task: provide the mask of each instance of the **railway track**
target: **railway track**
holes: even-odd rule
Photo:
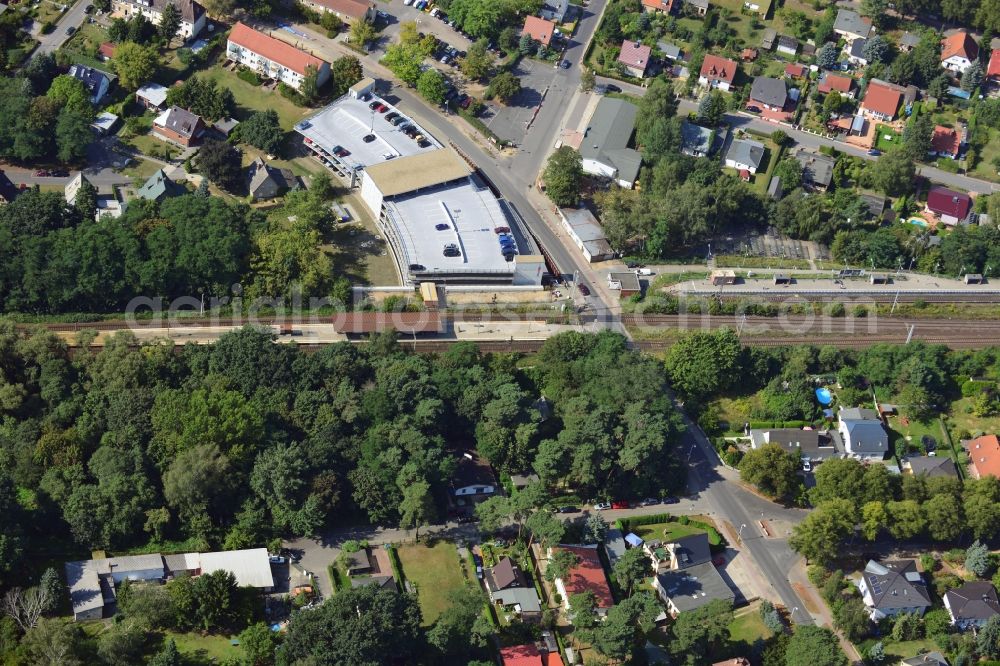
[[[777,287],[773,290],[723,290],[670,292],[679,298],[708,301],[721,299],[726,301],[741,300],[775,303],[803,301],[819,302],[864,303],[891,303],[897,300],[902,303],[911,303],[921,301],[929,303],[1000,303],[1000,290],[980,291],[964,290],[898,291],[893,290],[879,291],[829,290],[815,291],[805,290],[799,291],[782,289]]]

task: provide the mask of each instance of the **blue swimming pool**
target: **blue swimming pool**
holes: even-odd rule
[[[929,226],[927,222],[923,219],[918,217],[913,217],[907,220],[908,223],[913,225],[925,228]]]
[[[818,388],[815,392],[818,402],[823,405],[829,405],[832,401],[832,395],[830,391],[826,388]]]

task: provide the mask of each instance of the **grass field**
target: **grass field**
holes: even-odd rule
[[[774,635],[772,631],[765,626],[759,612],[760,603],[758,602],[737,611],[734,620],[729,627],[732,643],[744,643],[748,651],[758,639],[767,639]]]
[[[810,269],[809,261],[804,259],[793,259],[777,257],[762,257],[752,256],[748,257],[737,255],[717,255],[715,258],[717,267],[759,268],[794,269]]]
[[[451,591],[460,588],[465,582],[455,545],[447,541],[437,541],[431,547],[425,542],[398,547],[398,553],[404,575],[416,588],[425,626],[432,625],[449,605],[448,597]]]
[[[972,406],[972,398],[962,398],[952,403],[949,410],[949,424],[954,431],[966,431],[973,435],[980,433],[995,433],[1000,432],[1000,417],[977,417],[966,410]]]
[[[993,162],[1000,157],[1000,133],[995,129],[989,129],[989,140],[980,153],[980,159],[976,167],[970,175],[990,181],[1000,181],[1000,167]]]
[[[912,447],[919,447],[922,437],[926,435],[934,438],[938,445],[938,455],[946,455],[952,458],[952,453],[942,440],[942,433],[937,419],[932,419],[926,422],[918,421],[914,419],[908,419],[906,425],[904,422],[905,414],[898,416],[892,416],[887,419],[893,439],[897,437],[905,437]]]
[[[209,664],[222,662],[235,656],[243,658],[243,648],[231,645],[229,637],[214,635],[202,635],[198,633],[184,633],[166,632],[166,637],[173,638],[181,655],[185,658],[185,663],[196,664]]]
[[[884,152],[900,144],[900,135],[890,127],[885,125],[879,125],[876,129],[876,138],[875,147]],[[892,137],[887,140],[886,137]]]
[[[267,110],[272,109],[277,112],[281,126],[288,131],[298,122],[314,110],[297,106],[280,94],[277,90],[271,91],[259,86],[254,86],[241,79],[233,72],[227,70],[218,64],[198,74],[216,81],[223,88],[231,90],[239,107],[236,113],[237,119],[241,119],[249,115],[249,111]]]
[[[637,526],[633,528],[633,532],[645,540],[660,540],[666,542],[671,542],[684,537],[705,532],[703,529],[689,525],[683,525],[677,522],[669,522]]]
[[[937,651],[941,649],[934,640],[928,639],[898,642],[888,639],[882,639],[885,656],[884,663],[890,664],[897,663],[901,660],[911,658],[929,651]],[[866,654],[868,649],[879,639],[871,638],[858,645],[862,654]]]
[[[100,44],[108,41],[108,33],[101,25],[84,22],[79,29],[73,36],[60,50],[73,55],[73,62],[91,66],[107,72],[113,72],[112,63],[100,61],[96,56],[97,50]]]

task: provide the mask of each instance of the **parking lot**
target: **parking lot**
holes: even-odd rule
[[[404,5],[403,0],[390,0],[390,2],[378,5],[380,10],[390,15],[387,26],[382,30],[377,46],[377,50],[384,53],[386,47],[397,41],[401,23],[408,21],[416,22],[418,31],[427,34],[433,34],[448,44],[462,51],[466,51],[471,44],[470,40],[451,27],[444,21],[431,17],[429,13],[418,10],[412,5],[408,6]]]
[[[523,57],[513,73],[521,79],[522,91],[505,106],[494,101],[488,104],[490,109],[489,117],[483,122],[501,138],[520,143],[524,136],[527,124],[534,113],[535,109],[542,100],[542,95],[546,88],[551,88],[560,70],[552,64]]]

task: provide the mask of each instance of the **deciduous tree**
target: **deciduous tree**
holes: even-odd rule
[[[156,72],[158,65],[158,55],[152,47],[143,46],[134,42],[124,42],[115,47],[114,65],[121,86],[127,89],[134,90],[150,80]]]
[[[799,466],[799,458],[788,453],[777,444],[773,444],[750,450],[744,456],[739,465],[741,479],[756,486],[764,494],[777,498],[790,496],[798,486],[799,482],[798,474]]]
[[[571,206],[578,200],[583,176],[582,159],[579,152],[568,146],[562,146],[550,155],[543,173],[546,194],[556,204],[560,206]]]

